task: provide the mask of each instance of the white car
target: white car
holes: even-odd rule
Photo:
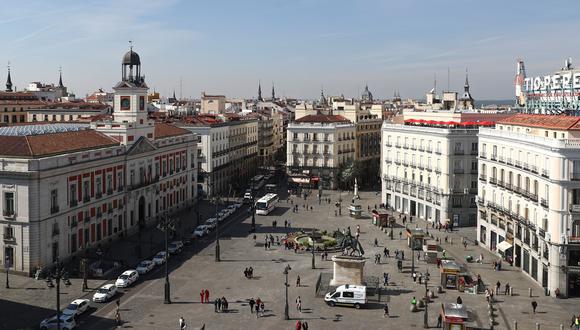
[[[206,225],[200,225],[193,230],[192,235],[192,236],[200,238],[208,234],[209,232],[209,231]]]
[[[217,224],[217,219],[215,218],[209,218],[205,223],[209,230],[212,230],[216,228]]]
[[[106,302],[108,301],[117,294],[117,287],[113,284],[106,284],[97,290],[97,291],[93,296],[92,301],[95,302]]]
[[[71,330],[77,326],[74,315],[66,314],[60,314],[60,330]],[[57,329],[57,319],[56,314],[55,316],[48,318],[44,320],[40,323],[40,329],[43,330],[53,329]]]
[[[120,275],[114,284],[118,287],[128,287],[130,286],[137,281],[139,277],[139,273],[135,270],[127,270]]]
[[[161,251],[156,254],[152,260],[156,265],[160,265],[164,264],[167,260],[167,255],[165,251]]]
[[[137,272],[141,275],[145,274],[149,272],[155,267],[155,263],[153,261],[149,260],[145,260],[140,262],[136,269]]]
[[[77,299],[73,301],[72,301],[67,308],[62,311],[62,314],[77,316],[83,313],[87,310],[90,305],[90,301],[87,299]]]

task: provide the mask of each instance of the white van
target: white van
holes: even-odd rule
[[[349,285],[348,284],[337,287],[335,291],[326,294],[324,299],[326,303],[330,306],[340,305],[349,306],[353,306],[358,309],[367,303],[366,292],[366,286],[354,285]]]

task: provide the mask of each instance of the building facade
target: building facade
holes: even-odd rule
[[[382,127],[382,200],[386,205],[411,216],[419,217],[443,225],[447,224],[455,226],[472,226],[476,224],[477,208],[475,202],[477,191],[477,129],[445,127],[433,127],[398,124],[392,124],[385,122]]]
[[[480,130],[478,213],[478,239],[481,245],[498,254],[528,275],[553,296],[558,291],[564,297],[580,297],[580,123],[578,117],[547,115],[527,115],[521,114],[499,122],[494,129],[488,128]]]
[[[81,121],[86,121],[97,116],[110,115],[112,111],[112,107],[101,103],[77,102],[69,102],[65,103],[51,103],[36,109],[29,109],[27,112],[27,122],[58,122]]]
[[[44,125],[18,126],[0,128],[0,143],[12,146],[1,150],[0,186],[2,217],[0,221],[4,235],[0,245],[3,266],[8,261],[11,270],[25,274],[32,274],[39,267],[49,266],[58,258],[62,260],[92,250],[155,224],[160,217],[192,205],[196,199],[197,161],[196,138],[188,131],[171,125],[149,121],[143,113],[144,105],[140,100],[147,87],[140,73],[140,57],[131,50],[124,56],[122,80],[115,88],[114,119],[87,124],[69,123],[53,123]]]
[[[287,131],[287,170],[289,175],[303,174],[319,178],[323,188],[328,189],[337,189],[339,182],[339,168],[355,158],[356,150],[356,125],[344,117],[337,115],[306,115],[289,124]]]
[[[14,92],[11,91],[7,92],[0,92],[0,123],[4,124],[23,123],[27,121],[27,114],[28,110],[46,106],[45,102],[39,100],[34,94],[25,92]]]
[[[176,125],[196,134],[198,138],[198,153],[197,157],[199,164],[199,183],[204,195],[210,197],[218,195],[229,196],[243,192],[249,179],[254,176],[258,168],[258,120],[231,120],[225,117],[209,116],[190,117]]]

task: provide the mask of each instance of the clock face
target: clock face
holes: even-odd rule
[[[120,101],[121,109],[122,110],[130,110],[130,97],[126,96],[122,96]]]

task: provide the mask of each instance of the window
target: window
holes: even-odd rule
[[[456,142],[455,145],[454,150],[457,152],[463,151],[462,147],[462,143],[460,142]]]
[[[573,180],[580,180],[580,160],[574,160],[573,162],[571,178]]]
[[[112,193],[113,186],[112,179],[112,175],[107,175],[107,183],[106,188],[109,194]]]
[[[75,184],[71,184],[73,185],[70,185],[69,197],[70,203],[71,206],[75,206],[77,203],[77,185]]]
[[[52,189],[54,190],[51,190],[51,215],[52,213],[56,213],[59,211],[58,202],[58,192],[56,189]]]
[[[4,237],[3,235],[4,240],[13,240],[14,238],[14,228],[11,226],[5,226],[4,229]]]
[[[345,298],[354,298],[354,292],[343,291],[342,293],[342,297]]]
[[[101,197],[102,187],[102,180],[100,176],[97,176],[95,180],[96,186],[96,194],[97,198],[99,198]]]
[[[15,212],[14,193],[15,192],[5,192],[4,195],[4,216],[14,216]]]
[[[88,202],[90,199],[90,185],[89,181],[84,181],[83,184],[83,201]]]

